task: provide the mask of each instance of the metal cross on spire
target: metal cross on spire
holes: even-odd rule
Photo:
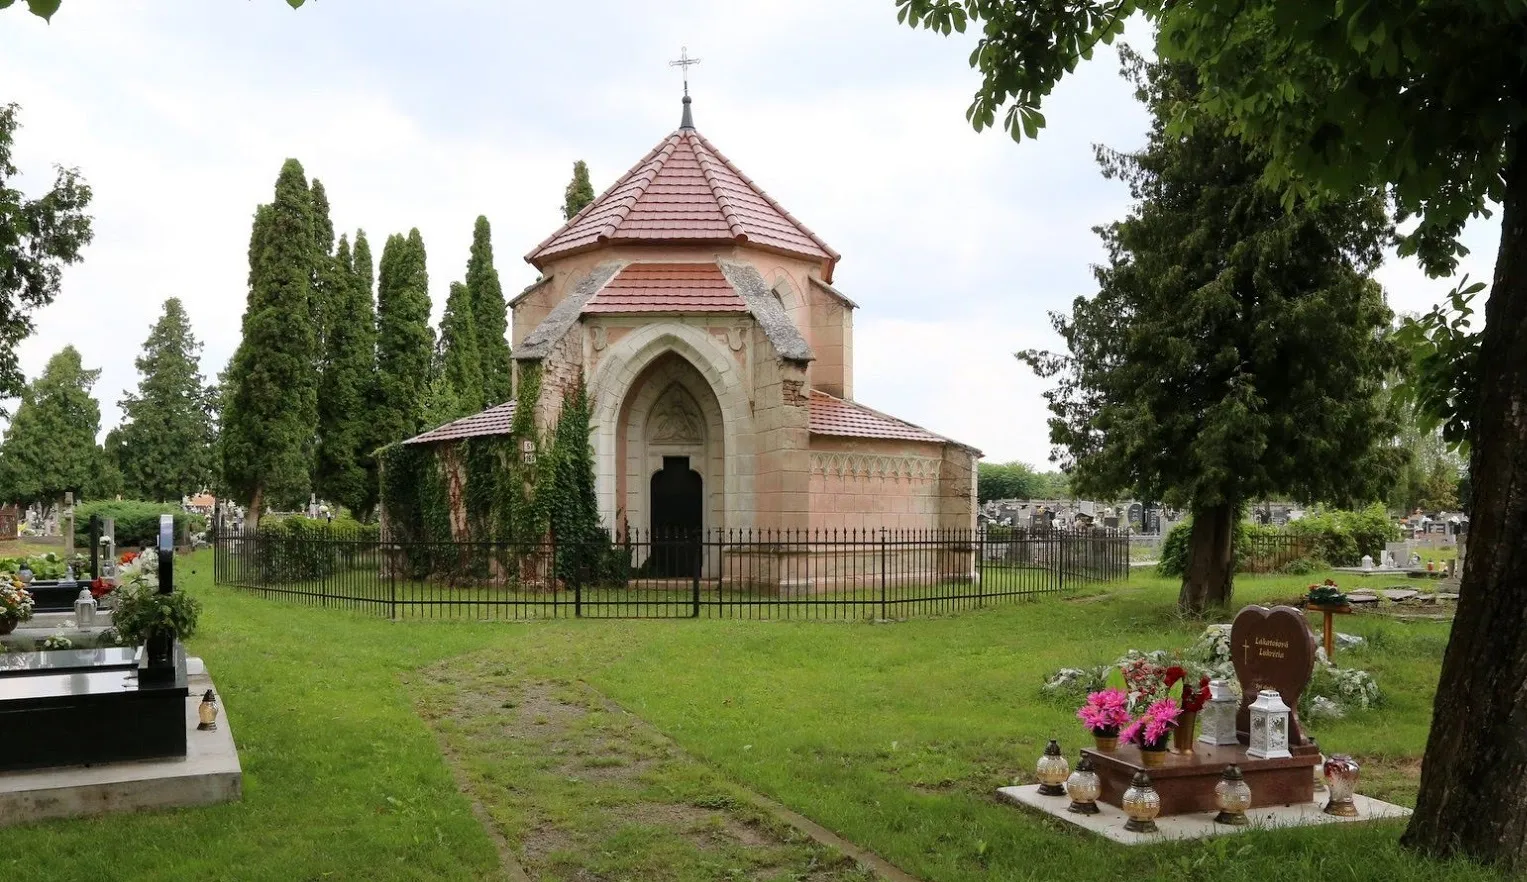
[[[688,98],[688,84],[687,77],[688,67],[700,63],[701,59],[688,57],[687,52],[687,46],[681,46],[681,54],[680,59],[669,61],[670,66],[680,67],[683,79],[684,96]]]

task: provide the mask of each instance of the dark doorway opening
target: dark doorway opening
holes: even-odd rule
[[[649,558],[649,573],[661,577],[693,577],[699,574],[702,530],[703,481],[700,475],[689,467],[689,457],[668,457],[664,456],[662,469],[652,475],[650,487],[652,552]]]

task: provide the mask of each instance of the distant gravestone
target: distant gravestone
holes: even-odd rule
[[[1237,730],[1246,733],[1249,723],[1248,707],[1263,689],[1275,689],[1290,708],[1296,708],[1312,674],[1316,657],[1316,644],[1303,613],[1299,610],[1285,606],[1270,608],[1252,605],[1245,608],[1236,616],[1231,629],[1231,648],[1233,665],[1242,690],[1242,703],[1237,716]],[[1307,744],[1295,711],[1290,718],[1290,746]]]
[[[19,513],[16,505],[7,505],[0,508],[0,540],[16,540],[19,536]]]

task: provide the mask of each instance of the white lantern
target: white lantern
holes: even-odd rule
[[[97,603],[88,588],[82,588],[74,604],[75,617],[78,628],[87,628],[93,625],[97,609]]]
[[[1236,727],[1236,719],[1239,708],[1239,700],[1230,687],[1228,681],[1216,678],[1209,683],[1210,697],[1199,714],[1200,726],[1200,734],[1197,740],[1201,743],[1218,746],[1225,745],[1235,745],[1239,742]]]
[[[1289,737],[1290,710],[1276,690],[1264,689],[1259,692],[1256,701],[1249,706],[1249,742],[1246,755],[1264,759],[1290,757]]]

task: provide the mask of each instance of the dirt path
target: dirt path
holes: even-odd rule
[[[474,656],[427,668],[414,676],[411,684],[421,716],[436,730],[453,771],[497,845],[510,882],[521,880],[801,880],[805,882],[917,882],[913,877],[789,810],[734,784],[687,754],[656,730],[585,684],[573,682],[524,682],[492,658]]]

